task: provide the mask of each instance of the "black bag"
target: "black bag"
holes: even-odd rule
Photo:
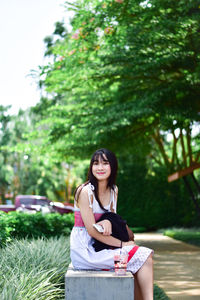
[[[106,212],[99,218],[98,222],[106,219],[110,221],[112,225],[112,236],[120,240],[125,242],[129,241],[129,235],[127,229],[126,221],[121,218],[121,216],[115,213],[111,212]],[[104,249],[114,249],[119,247],[114,247],[103,243],[95,239],[94,240],[93,246],[96,252],[100,251]]]

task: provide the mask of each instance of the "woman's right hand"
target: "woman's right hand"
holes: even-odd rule
[[[112,234],[112,225],[110,221],[106,219],[98,222],[96,223],[102,226],[104,230],[103,235],[104,235],[108,236]]]
[[[127,246],[136,246],[135,242],[133,241],[129,241],[127,242],[122,242],[122,247]]]

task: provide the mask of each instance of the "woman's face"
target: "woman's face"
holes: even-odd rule
[[[111,167],[109,162],[105,155],[104,153],[102,158],[100,155],[94,161],[92,167],[92,172],[94,176],[95,176],[98,181],[108,180],[110,176],[111,172]]]

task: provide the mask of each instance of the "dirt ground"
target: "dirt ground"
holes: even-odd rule
[[[154,282],[156,283],[163,289],[170,299],[175,300],[195,300],[200,299],[200,247],[193,246],[173,239],[165,236],[159,233],[144,233],[140,234],[135,234],[135,240],[137,244],[151,248],[154,250]]]

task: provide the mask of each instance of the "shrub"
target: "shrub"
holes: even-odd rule
[[[11,212],[7,214],[3,213],[0,214],[0,239],[1,245],[5,245],[5,243],[9,242],[15,238],[21,238],[28,237],[26,238],[48,237],[64,235],[69,235],[73,226],[74,222],[74,214],[66,214],[62,215],[58,214],[47,214],[43,215],[42,213],[30,214],[18,212]]]
[[[13,227],[9,224],[9,219],[7,214],[3,212],[0,211],[0,245],[4,245],[6,242],[10,242],[12,240],[11,237],[11,232],[13,231]]]
[[[178,180],[170,183],[167,181],[168,171],[163,167],[154,167],[151,173],[147,168],[145,159],[129,154],[131,155],[119,160],[120,166],[117,184],[119,189],[118,212],[127,222],[130,227],[146,227],[148,231],[174,226],[182,226],[189,227],[200,226],[200,221],[195,209],[194,205],[182,180]]]
[[[173,229],[168,229],[164,231],[164,235],[168,236],[175,239],[188,243],[193,245],[200,246],[200,229],[196,228],[190,229],[179,228],[175,228]]]
[[[160,287],[155,284],[154,285],[154,297],[153,295],[154,300],[168,300],[170,299]]]
[[[130,227],[130,228],[133,232],[134,233],[142,233],[147,232],[147,228],[145,227]]]

